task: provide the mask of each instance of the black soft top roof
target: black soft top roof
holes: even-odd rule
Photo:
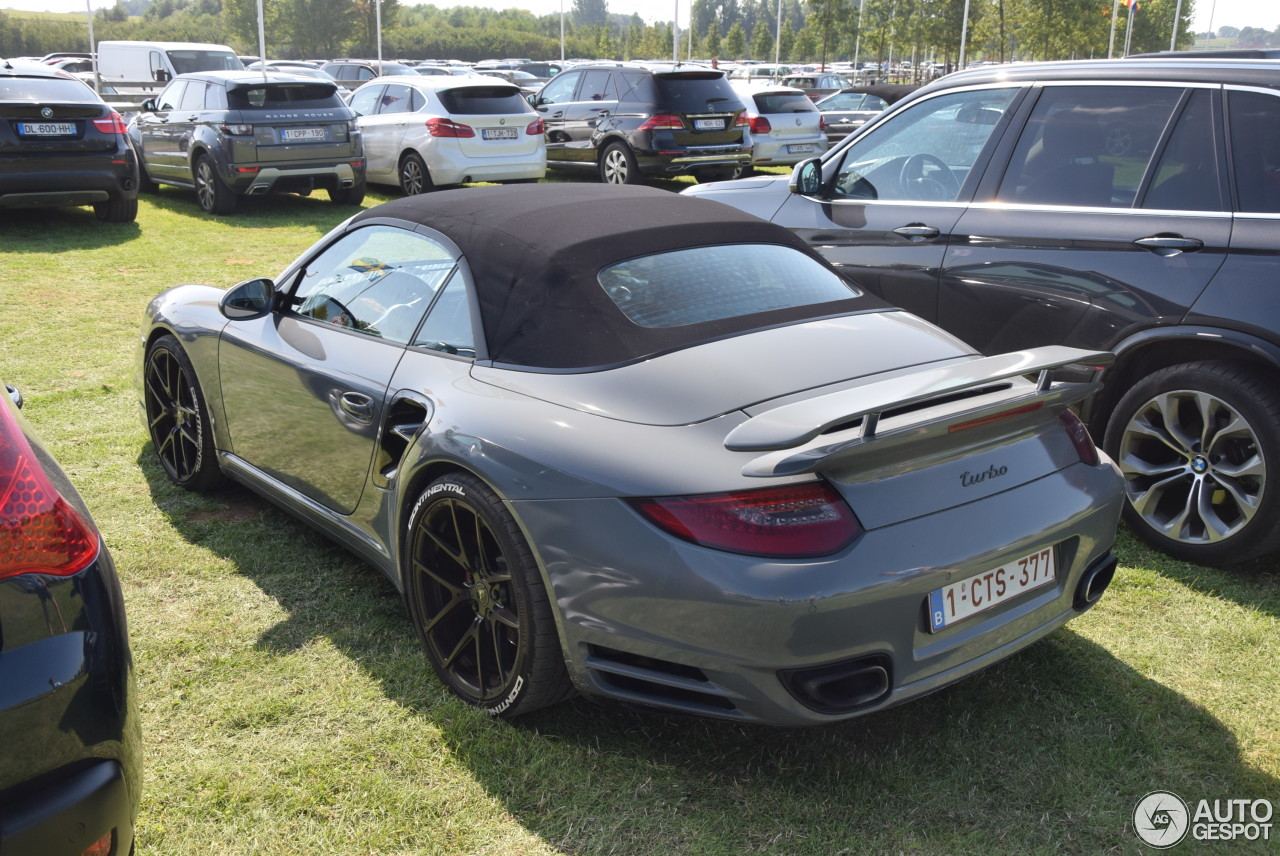
[[[474,280],[488,354],[493,362],[529,368],[584,370],[621,364],[748,330],[868,308],[867,299],[851,295],[850,299],[667,328],[641,327],[628,319],[599,284],[597,272],[616,262],[677,249],[724,244],[773,244],[791,247],[831,267],[788,230],[720,203],[688,197],[653,188],[569,183],[468,188],[404,197],[366,210],[354,218],[355,224],[371,219],[392,218],[427,226],[449,236],[463,252]]]

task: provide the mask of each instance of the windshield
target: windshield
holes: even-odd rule
[[[178,74],[206,71],[221,70],[244,70],[243,64],[236,55],[228,51],[215,51],[184,49],[166,51],[171,63]]]

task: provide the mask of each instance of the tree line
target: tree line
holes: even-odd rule
[[[772,60],[776,52],[787,62],[916,60],[952,63],[958,58],[965,0],[692,0],[690,31],[676,32],[669,22],[647,23],[639,17],[608,13],[607,0],[574,0],[565,25],[565,55],[572,58],[669,59],[679,38],[679,57]],[[402,5],[399,1],[347,0],[264,0],[267,55],[273,58],[325,58],[376,55],[379,11],[384,58],[478,60],[497,57],[560,58],[560,15],[536,16],[524,10]],[[1178,47],[1190,47],[1194,0],[1184,0],[1181,19],[1174,22],[1177,0],[1144,0],[1132,16],[1123,3],[1112,35],[1112,0],[971,0],[966,58],[998,61],[1104,57],[1121,53],[1131,26],[1130,49],[1135,53],[1168,49],[1176,23]],[[116,6],[95,12],[94,38],[226,43],[242,54],[257,54],[257,0],[121,0]],[[0,56],[40,55],[57,50],[89,50],[83,15],[0,13]],[[1223,28],[1219,35],[1243,47],[1280,47],[1280,30]]]

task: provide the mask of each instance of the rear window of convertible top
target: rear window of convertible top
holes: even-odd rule
[[[857,297],[861,294],[845,280],[802,252],[786,246],[759,244],[734,244],[684,249],[627,260],[601,269],[598,280],[609,296],[630,321],[645,328],[666,328],[720,320],[774,310],[806,306]]]

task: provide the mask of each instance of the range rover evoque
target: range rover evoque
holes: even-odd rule
[[[287,192],[306,194],[322,188],[336,204],[360,205],[366,192],[365,162],[361,137],[352,109],[341,99],[335,82],[276,72],[195,72],[176,76],[155,99],[147,100],[128,128],[142,161],[141,188],[152,192],[159,183],[194,188],[199,204],[206,212],[223,215],[234,213],[240,196]]]

